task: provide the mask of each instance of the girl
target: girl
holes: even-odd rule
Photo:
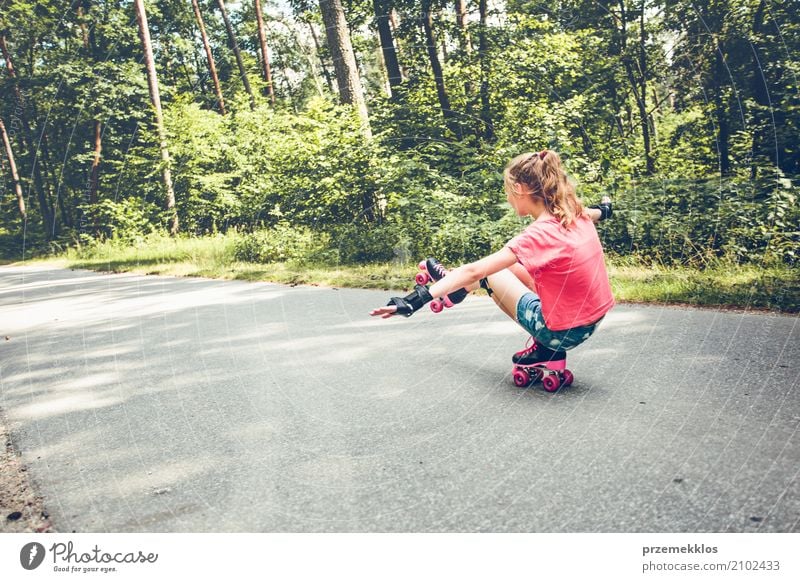
[[[545,150],[516,156],[504,169],[504,187],[508,201],[519,216],[531,216],[534,220],[522,233],[511,240],[498,252],[477,261],[446,272],[436,260],[428,259],[428,271],[436,282],[429,288],[419,285],[406,298],[392,298],[387,306],[372,310],[369,315],[387,318],[397,314],[409,316],[434,298],[449,296],[454,303],[462,300],[467,293],[483,287],[503,311],[532,335],[528,346],[511,358],[516,366],[530,366],[547,362],[547,368],[563,370],[565,351],[575,347],[590,337],[614,302],[605,266],[602,248],[594,223],[612,216],[611,201],[606,196],[598,206],[585,209],[579,200],[556,152]]]

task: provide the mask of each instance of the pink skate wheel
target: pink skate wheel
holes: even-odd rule
[[[426,285],[430,280],[429,276],[426,272],[422,272],[417,274],[415,278],[415,282],[419,285]]]
[[[448,296],[445,296],[443,299],[444,306],[448,308],[450,308],[454,306],[454,305]]]
[[[562,385],[565,387],[569,386],[573,383],[574,379],[574,377],[571,371],[565,369],[563,373],[563,381]]]
[[[517,387],[523,388],[529,385],[531,380],[529,374],[525,371],[520,369],[516,369],[513,373],[513,378],[514,382]]]
[[[556,374],[547,374],[542,380],[543,388],[548,392],[553,392],[557,391],[560,386],[560,382]]]
[[[443,304],[440,300],[436,299],[431,302],[430,306],[431,310],[435,313],[439,313],[444,309],[444,305]]]
[[[427,271],[427,268],[426,261],[422,260],[418,265],[418,268],[423,271]]]

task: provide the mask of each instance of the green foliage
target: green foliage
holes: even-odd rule
[[[230,133],[230,119],[211,111],[201,109],[197,104],[180,101],[166,110],[165,120],[170,138],[174,185],[180,221],[185,231],[197,234],[212,233],[224,228],[227,223],[241,212],[241,200],[236,196],[232,186],[236,177],[231,161],[231,150],[237,146]]]
[[[402,231],[393,225],[360,226],[352,225],[339,226],[331,231],[328,257],[336,264],[356,264],[377,263],[394,261],[406,264],[412,257],[410,253],[410,241]]]
[[[613,219],[601,228],[605,246],[619,255],[633,253],[646,260],[666,264],[686,264],[703,267],[722,258],[739,263],[749,262],[767,265],[795,263],[800,249],[800,234],[797,226],[800,222],[800,213],[796,203],[797,187],[790,185],[788,180],[763,180],[759,182],[740,180],[647,180],[620,194]]]
[[[293,224],[324,230],[332,226],[365,220],[365,210],[371,207],[371,200],[375,192],[374,152],[365,144],[355,115],[348,108],[334,107],[324,100],[317,98],[311,100],[303,115],[275,111],[267,108],[237,113],[233,130],[237,146],[231,153],[231,165],[236,175],[234,186],[242,200],[242,212],[237,218],[242,225],[269,225],[287,216]]]
[[[317,235],[308,229],[298,229],[284,222],[280,222],[267,229],[259,230],[241,235],[236,241],[234,247],[234,258],[239,261],[259,263],[270,263],[294,260],[306,261],[316,259],[325,248],[325,239]]]
[[[132,243],[155,231],[154,223],[159,213],[159,209],[154,205],[136,198],[126,198],[119,201],[104,199],[95,204],[89,204],[78,207],[83,216],[81,221],[83,241],[92,233],[101,240],[112,238],[125,243]]]
[[[388,262],[406,265],[433,254],[449,265],[474,260],[499,248],[525,225],[505,206],[500,170],[514,154],[548,147],[558,150],[588,203],[608,193],[615,201],[615,218],[599,227],[607,249],[646,263],[700,266],[719,264],[798,265],[797,187],[800,157],[796,142],[800,118],[796,84],[799,18],[789,3],[738,2],[711,0],[700,7],[687,0],[658,0],[646,2],[644,37],[638,21],[644,3],[625,0],[606,7],[589,0],[514,0],[490,8],[489,25],[482,31],[474,9],[469,20],[470,50],[452,16],[452,4],[434,3],[434,26],[445,86],[458,126],[444,119],[420,20],[420,2],[397,0],[399,26],[391,28],[406,81],[388,97],[373,22],[374,3],[358,0],[344,2],[368,102],[373,139],[367,140],[353,111],[335,103],[320,70],[334,71],[315,1],[291,1],[301,20],[277,15],[276,6],[265,3],[277,104],[272,108],[263,93],[252,3],[229,4],[258,106],[251,110],[214,1],[200,1],[229,113],[219,116],[189,2],[169,0],[147,3],[166,124],[176,202],[182,233],[191,236],[231,232],[229,258],[260,262],[314,261],[341,264]],[[9,257],[25,250],[107,241],[126,245],[167,229],[163,170],[131,4],[99,0],[66,8],[52,1],[9,0],[0,19],[19,78],[0,73],[0,114],[8,126],[29,209],[27,226],[17,212],[5,161],[0,250]],[[89,178],[97,121],[103,131],[97,203],[90,204]],[[489,111],[482,111],[481,82],[489,97]],[[495,134],[489,140],[483,115],[488,114]],[[644,83],[644,119],[636,99]],[[310,34],[311,21],[322,45],[318,51]],[[649,129],[649,152],[645,151],[643,120]],[[486,51],[479,50],[480,33],[485,33]]]

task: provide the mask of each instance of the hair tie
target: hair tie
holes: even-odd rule
[[[540,160],[543,160],[549,150],[545,149],[538,153]]]

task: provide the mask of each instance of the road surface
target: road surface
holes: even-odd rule
[[[369,310],[386,302],[386,292],[74,271],[31,265],[0,267],[0,405],[17,448],[57,530],[64,532],[377,532],[707,532],[800,531],[800,330],[797,317],[653,306],[618,305],[588,342],[569,354],[575,385],[556,394],[512,385],[510,356],[525,344],[525,335],[485,297],[473,297],[450,311],[383,320],[368,317]]]

